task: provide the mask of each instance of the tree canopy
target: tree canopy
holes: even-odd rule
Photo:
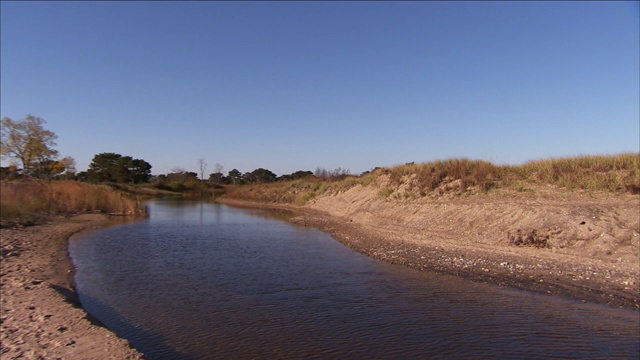
[[[31,173],[31,175],[41,178],[49,178],[60,177],[64,173],[62,177],[67,179],[75,177],[76,170],[75,165],[75,160],[70,157],[66,157],[59,160],[46,160],[39,162],[35,169]]]
[[[278,180],[283,181],[287,181],[294,180],[311,176],[314,176],[314,173],[310,171],[306,171],[300,170],[290,174],[283,175],[278,178]]]
[[[47,169],[58,156],[58,151],[52,147],[56,146],[55,140],[58,136],[54,133],[44,128],[46,121],[42,118],[31,115],[28,115],[23,119],[15,121],[10,118],[6,117],[1,120],[1,131],[0,152],[1,158],[18,160],[22,165],[23,171],[28,174],[39,174],[50,173],[52,169]]]
[[[254,170],[254,171],[250,173],[252,178],[254,179],[254,182],[261,183],[272,182],[276,181],[277,177],[278,176],[269,170],[263,168],[259,168]]]
[[[219,171],[210,174],[208,180],[210,182],[218,185],[227,184],[242,184],[265,183],[279,181],[289,181],[307,177],[314,176],[314,172],[300,170],[290,174],[283,175],[279,177],[271,171],[267,169],[261,168],[256,169],[251,172],[242,173],[236,169],[229,171],[227,177],[221,172],[222,166],[218,166]]]
[[[234,184],[235,184],[239,183],[242,179],[242,174],[239,170],[235,169],[233,169],[228,172],[228,178],[229,178],[231,183]]]
[[[105,182],[128,183],[144,183],[148,182],[151,176],[151,170],[152,166],[146,161],[139,159],[134,159],[130,156],[125,156],[115,153],[102,153],[94,156],[87,172],[87,179],[92,182]]]

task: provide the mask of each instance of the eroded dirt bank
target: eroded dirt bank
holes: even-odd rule
[[[380,192],[383,187],[358,185],[341,193],[317,197],[303,207],[267,204],[261,206],[277,206],[299,211],[304,214],[292,220],[296,223],[320,228],[353,249],[378,259],[419,269],[457,275],[473,280],[570,297],[581,301],[601,303],[640,310],[639,279],[640,219],[640,197],[633,195],[599,194],[576,192],[550,187],[542,187],[527,191],[500,190],[466,195],[442,195],[420,198],[393,196],[383,197]],[[517,246],[519,241],[532,240],[547,247]],[[223,199],[229,204],[252,206],[257,204]]]
[[[68,238],[73,234],[83,230],[104,226],[109,223],[109,217],[102,215],[93,214],[76,216],[70,219],[60,218],[46,224],[18,229],[0,229],[1,249],[0,296],[1,294],[0,333],[1,348],[0,357],[6,359],[142,359],[142,355],[130,347],[127,341],[116,336],[107,329],[91,322],[79,304],[72,287],[71,273],[72,265],[68,257]]]

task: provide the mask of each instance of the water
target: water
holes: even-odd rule
[[[640,350],[638,312],[582,303],[568,299],[474,283],[450,276],[436,275],[378,261],[352,251],[318,230],[286,223],[287,213],[232,208],[223,205],[181,201],[156,201],[149,203],[150,215],[148,219],[109,228],[72,238],[70,242],[70,253],[77,268],[76,279],[79,296],[85,309],[152,359],[285,358],[430,358],[629,358],[636,359]]]

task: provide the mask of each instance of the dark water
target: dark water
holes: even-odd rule
[[[291,225],[283,220],[288,214],[231,208],[223,205],[188,202],[150,202],[150,217],[146,220],[112,227],[70,240],[70,252],[78,270],[75,278],[84,308],[152,359],[329,358],[414,358],[581,358],[638,358],[640,322],[638,312],[582,303],[566,299],[465,281],[455,277],[430,274],[374,260],[352,251],[318,230]]]

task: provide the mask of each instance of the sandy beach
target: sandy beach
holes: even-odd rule
[[[143,355],[131,348],[126,340],[119,338],[110,331],[91,320],[80,306],[72,286],[72,265],[67,252],[69,236],[80,231],[106,226],[111,221],[107,215],[87,214],[69,218],[58,218],[42,225],[20,228],[0,228],[1,246],[1,261],[0,284],[1,288],[0,337],[1,346],[0,355],[1,359],[141,359]]]

